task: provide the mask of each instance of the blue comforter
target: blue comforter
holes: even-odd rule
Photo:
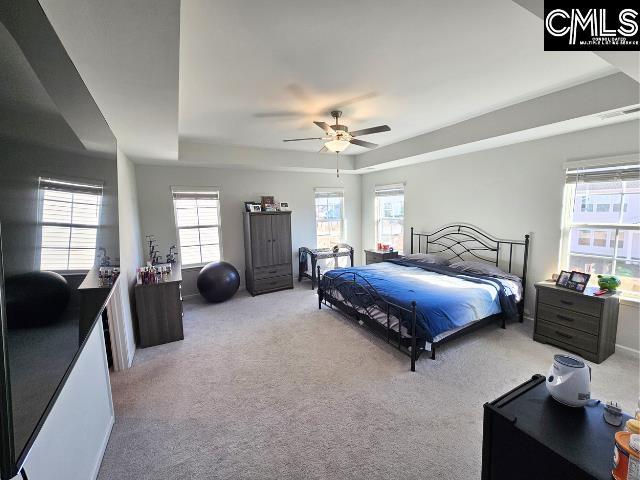
[[[336,269],[325,273],[324,276],[332,279],[333,284],[344,297],[354,277],[347,274],[355,271],[357,283],[367,288],[373,287],[384,299],[410,309],[412,300],[416,302],[418,336],[431,342],[442,333],[464,326],[477,320],[502,312],[509,317],[517,313],[517,297],[520,286],[512,279],[462,273],[451,268],[433,265],[426,265],[408,260],[394,260],[358,267]],[[402,320],[407,329],[410,324],[410,315],[402,313]]]

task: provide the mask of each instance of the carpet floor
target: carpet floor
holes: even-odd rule
[[[547,373],[555,348],[531,340],[532,322],[508,323],[506,331],[491,325],[439,349],[435,362],[425,356],[418,361],[416,373],[409,372],[409,359],[377,338],[326,307],[319,312],[315,295],[306,282],[304,287],[254,298],[242,291],[225,304],[209,305],[196,298],[185,302],[185,341],[137,350],[133,368],[111,375],[116,420],[99,475],[99,480],[146,479],[376,479],[424,478],[479,479],[481,466],[482,405],[538,373]],[[593,365],[593,398],[618,400],[627,411],[633,411],[639,392],[638,359],[618,352],[600,365]]]

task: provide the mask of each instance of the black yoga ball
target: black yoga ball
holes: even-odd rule
[[[35,271],[8,277],[5,281],[7,324],[9,328],[24,328],[44,326],[57,320],[66,308],[70,297],[70,289],[65,278],[57,273],[49,271]]]
[[[227,262],[222,261],[209,263],[200,270],[197,280],[197,287],[201,295],[207,300],[211,302],[222,302],[232,297],[238,290],[240,283],[240,277],[238,272],[234,266]]]

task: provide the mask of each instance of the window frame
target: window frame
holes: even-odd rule
[[[615,203],[605,212],[598,212],[597,208],[598,202],[591,200],[588,204],[583,199],[578,203],[577,195],[578,175],[577,171],[588,171],[593,169],[620,168],[632,165],[637,166],[640,159],[633,157],[625,156],[606,159],[600,164],[597,159],[584,162],[568,162],[564,165],[566,174],[563,198],[562,223],[559,255],[558,262],[558,270],[569,268],[571,255],[605,260],[611,262],[612,275],[615,275],[621,243],[620,232],[628,231],[632,237],[634,232],[640,231],[640,224],[623,223],[624,215],[627,211],[624,200],[625,191],[623,187],[619,195],[619,210],[615,209]],[[594,246],[596,239],[595,233],[599,231],[612,232],[611,236],[607,235],[604,246],[595,246],[598,248],[613,248],[613,254],[606,254],[571,252],[571,233],[574,229],[580,239],[579,230],[589,230],[589,246]],[[580,212],[593,214],[602,213],[618,213],[618,222],[572,222],[575,205],[580,205]],[[639,292],[621,289],[622,294],[637,296]],[[591,274],[590,285],[596,284],[597,272]],[[570,175],[576,176],[576,181],[569,181]],[[593,210],[584,209],[585,205],[591,205]]]
[[[402,190],[403,208],[403,212],[401,226],[402,224],[402,238],[400,244],[402,248],[396,251],[401,255],[404,251],[406,224],[405,198],[406,194],[406,182],[392,184],[378,185],[374,186],[374,242],[375,240],[374,248],[377,248],[378,243],[381,243],[380,236],[380,222],[382,218],[379,215],[379,198],[387,195],[378,194],[380,192],[398,190]]]
[[[221,205],[222,189],[218,187],[195,187],[171,186],[171,200],[174,213],[174,218],[176,237],[176,245],[178,250],[180,267],[181,269],[200,268],[211,262],[206,261],[202,261],[202,245],[217,245],[215,244],[205,244],[199,243],[200,253],[201,262],[187,264],[183,263],[182,247],[180,239],[180,230],[207,228],[217,227],[218,231],[218,237],[219,261],[223,261],[224,258],[222,236],[222,220]],[[217,195],[218,206],[217,207],[217,225],[211,224],[200,225],[185,227],[178,227],[178,218],[176,204],[176,194],[181,195],[187,195],[191,193],[196,197],[201,196],[203,197]]]
[[[333,196],[341,198],[341,213],[339,222],[340,224],[340,238],[338,243],[346,243],[346,220],[344,187],[314,187],[314,207],[316,248],[320,248],[318,241],[319,237],[318,230],[318,222],[335,222],[335,220],[319,220],[317,212],[317,199],[322,198],[323,194],[327,195],[323,198],[329,198]],[[325,235],[329,237],[332,235]]]
[[[54,271],[63,275],[86,274],[96,265],[96,257],[98,249],[98,242],[101,223],[104,194],[104,184],[97,180],[81,178],[62,177],[57,175],[40,175],[38,179],[37,208],[37,222],[36,237],[37,253],[34,259],[34,271]],[[97,203],[97,221],[96,225],[73,222],[73,205],[77,202],[71,201],[71,216],[69,222],[56,222],[44,221],[45,190],[55,190],[70,193],[83,193],[96,194],[98,198]],[[67,251],[67,269],[51,269],[43,270],[42,266],[43,252],[43,238],[43,230],[44,226],[65,227],[70,228],[69,237],[69,243],[67,247],[58,249]],[[92,265],[87,268],[69,268],[71,249],[72,232],[74,227],[95,229],[96,239],[93,249],[93,258]],[[61,185],[56,188],[46,188],[44,184]],[[92,250],[88,248],[76,248],[84,250]]]

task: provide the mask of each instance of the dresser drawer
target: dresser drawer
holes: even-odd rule
[[[539,288],[538,293],[538,301],[545,304],[575,311],[588,315],[599,317],[601,313],[601,304],[596,298],[581,295],[544,288]]]
[[[286,276],[282,276],[269,278],[265,279],[255,280],[254,283],[254,290],[259,292],[264,291],[276,289],[287,288],[294,286],[291,274]]]
[[[552,340],[590,352],[597,353],[597,337],[582,331],[549,322],[542,320],[538,320],[536,324],[536,334],[543,336]]]
[[[257,280],[288,275],[291,275],[291,264],[281,264],[272,266],[258,267],[254,268],[254,279]]]
[[[583,331],[597,336],[599,329],[599,325],[600,319],[591,315],[587,315],[564,308],[555,307],[538,302],[536,318],[543,320],[548,321],[568,327]]]

